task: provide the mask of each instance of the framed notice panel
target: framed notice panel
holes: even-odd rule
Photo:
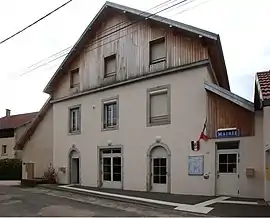
[[[204,173],[204,156],[202,155],[198,156],[189,156],[188,159],[188,175],[203,175]]]

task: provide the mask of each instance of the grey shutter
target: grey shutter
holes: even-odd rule
[[[165,42],[166,41],[162,39],[160,40],[159,40],[155,42],[155,41],[150,44],[151,46],[150,45],[150,50],[151,62],[153,62],[165,59],[166,55]]]
[[[107,76],[111,76],[115,74],[116,72],[116,57],[117,56],[113,55],[111,56],[110,56],[106,58],[105,59],[105,77]]]
[[[167,93],[162,93],[158,94],[150,95],[150,104],[151,112],[150,110],[151,117],[154,117],[168,115],[168,97]]]
[[[77,117],[78,121],[77,119],[78,125],[78,130],[81,131],[81,108],[78,108],[78,119]]]

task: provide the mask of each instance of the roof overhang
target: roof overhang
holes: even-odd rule
[[[211,92],[217,95],[234,103],[252,112],[254,112],[254,104],[251,102],[229,91],[223,88],[211,83],[205,82],[205,88],[206,90]]]
[[[34,133],[36,129],[46,114],[47,112],[51,107],[52,106],[50,102],[51,101],[51,97],[49,97],[43,106],[40,110],[38,114],[31,124],[22,135],[15,145],[14,148],[16,150],[20,150],[24,149],[24,147],[27,142]]]

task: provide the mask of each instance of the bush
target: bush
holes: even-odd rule
[[[57,173],[55,169],[53,167],[51,163],[47,170],[44,174],[44,179],[47,180],[48,183],[51,184],[55,184],[57,181]]]
[[[1,159],[0,162],[0,180],[21,180],[22,174],[22,161],[18,159]]]

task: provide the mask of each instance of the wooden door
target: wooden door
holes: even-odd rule
[[[27,175],[27,179],[34,179],[34,163],[26,163],[26,169]]]

